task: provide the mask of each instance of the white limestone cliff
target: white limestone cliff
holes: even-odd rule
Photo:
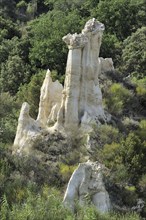
[[[87,202],[91,202],[99,211],[103,213],[107,212],[111,209],[111,205],[108,193],[105,188],[104,182],[103,181],[102,170],[102,166],[100,163],[96,162],[92,162],[88,161],[89,162],[79,164],[78,168],[74,171],[70,179],[65,193],[63,202],[65,206],[66,207],[67,207],[72,211],[74,211],[75,204],[75,200],[78,199],[80,205],[84,205],[89,203]]]

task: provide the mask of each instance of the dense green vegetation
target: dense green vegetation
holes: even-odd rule
[[[136,198],[142,198],[146,201],[146,43],[146,36],[145,17],[146,11],[145,0],[43,0],[0,0],[0,67],[1,71],[0,80],[0,153],[0,200],[1,210],[0,219],[6,220],[31,219],[37,220],[46,219],[112,219],[127,219],[136,220],[140,218],[134,214],[119,217],[116,213],[106,216],[102,216],[92,208],[88,207],[84,210],[78,207],[75,217],[61,206],[60,194],[50,188],[44,188],[42,181],[36,181],[29,177],[26,169],[25,176],[23,169],[17,167],[18,161],[11,156],[11,146],[14,140],[19,112],[22,102],[26,101],[31,104],[31,115],[35,118],[37,114],[37,108],[39,100],[40,88],[47,68],[51,69],[54,79],[59,79],[63,84],[67,54],[67,50],[66,45],[62,42],[62,37],[68,33],[80,32],[87,20],[93,17],[104,23],[106,28],[103,39],[100,56],[107,57],[112,57],[115,65],[115,72],[101,76],[100,81],[103,94],[105,108],[112,116],[112,120],[111,125],[104,125],[100,128],[96,128],[92,138],[96,140],[96,144],[93,155],[91,153],[91,159],[100,161],[104,163],[109,171],[108,177],[112,184],[115,184],[123,190],[123,204],[129,207],[135,205]],[[75,166],[79,161],[75,160],[73,154],[69,157],[71,162],[64,161],[60,168],[61,176],[65,184],[69,178],[71,166]],[[62,187],[62,183],[60,180],[60,186],[53,179],[50,184],[57,187]],[[146,208],[143,209],[142,216],[146,216]],[[59,203],[53,198],[58,197]]]

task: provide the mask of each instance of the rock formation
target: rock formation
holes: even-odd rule
[[[13,148],[14,152],[20,153],[23,152],[30,153],[30,150],[33,142],[40,133],[41,130],[40,129],[39,125],[35,120],[30,117],[29,112],[29,106],[27,102],[23,103],[20,113],[18,121],[18,124]]]
[[[107,122],[107,116],[105,115],[102,103],[102,95],[98,78],[101,73],[113,70],[112,58],[99,58],[99,53],[101,44],[102,36],[104,29],[104,25],[93,18],[86,23],[84,28],[80,34],[69,34],[63,37],[63,41],[67,44],[69,49],[67,61],[65,80],[64,89],[58,81],[53,82],[51,78],[50,71],[48,70],[41,89],[38,117],[36,121],[29,116],[29,107],[27,103],[23,104],[18,123],[17,131],[14,143],[14,146],[19,146],[22,150],[26,144],[27,149],[35,135],[41,133],[44,129],[49,132],[57,130],[61,132],[64,132],[68,135],[72,134],[74,136],[79,133],[85,132],[87,133],[91,130],[93,123]]]
[[[78,199],[80,205],[84,205],[90,203],[88,202],[92,202],[99,211],[104,213],[108,211],[112,208],[111,207],[110,201],[108,193],[105,188],[102,175],[102,166],[100,163],[96,162],[92,162],[88,161],[89,162],[79,164],[78,168],[75,170],[70,179],[65,194],[63,202],[65,206],[69,208],[73,211],[74,211],[75,201],[75,199]]]
[[[50,70],[48,70],[42,86],[41,89],[40,101],[39,106],[39,110],[37,120],[43,128],[49,124],[55,123],[57,119],[57,114],[59,110],[61,105],[62,93],[63,88],[62,83],[61,85],[57,79],[54,83],[52,80]]]
[[[112,58],[105,58],[105,59],[101,57],[100,58],[99,56],[98,61],[100,68],[99,66],[100,71],[99,69],[99,74],[110,71],[114,71],[114,68]]]
[[[13,145],[14,152],[16,151],[17,153],[22,152],[30,153],[31,147],[36,138],[42,134],[44,128],[45,130],[48,124],[50,124],[55,123],[57,119],[57,114],[59,110],[61,105],[61,101],[63,86],[57,81],[53,82],[51,77],[50,74],[51,74],[49,70],[48,70],[41,89],[40,101],[39,106],[39,110],[37,120],[35,120],[29,116],[29,104],[25,102],[22,106],[19,117],[18,122],[17,130],[14,142],[14,147]]]
[[[69,49],[67,61],[64,89],[58,81],[53,82],[52,80],[50,71],[48,70],[42,86],[41,91],[38,115],[36,120],[32,119],[29,114],[29,106],[27,103],[23,103],[18,121],[18,125],[13,148],[15,153],[26,153],[39,158],[46,158],[47,163],[51,163],[48,158],[53,158],[53,155],[45,155],[45,152],[63,152],[62,149],[58,149],[58,145],[53,144],[57,139],[57,144],[68,146],[68,152],[72,145],[68,142],[78,137],[81,138],[83,133],[89,134],[93,124],[99,124],[107,121],[107,116],[104,111],[102,103],[102,95],[99,83],[99,75],[104,72],[113,70],[113,65],[111,57],[104,59],[99,57],[99,53],[101,44],[102,36],[104,29],[104,25],[93,18],[86,23],[84,28],[80,34],[69,34],[63,37],[63,40],[67,45]],[[98,163],[89,162],[80,164],[73,174],[69,182],[64,198],[64,204],[74,210],[74,203],[76,198],[78,198],[81,205],[86,204],[89,200],[102,212],[106,212],[111,208],[109,196],[104,185],[102,175],[102,165]],[[51,139],[51,135],[55,138],[52,144]],[[43,145],[44,141],[48,144]],[[41,151],[44,146],[44,152]]]
[[[101,44],[102,34],[104,29],[104,25],[94,19],[90,19],[86,24],[81,34],[69,34],[63,37],[64,42],[68,45],[69,50],[66,69],[66,75],[61,108],[58,115],[58,122],[64,126],[66,130],[76,130],[80,126],[85,129],[95,121],[96,121],[101,117],[105,122],[106,120],[102,104],[102,94],[99,85],[98,77],[101,72],[101,69],[106,69],[107,63],[104,59],[99,59],[99,53]]]

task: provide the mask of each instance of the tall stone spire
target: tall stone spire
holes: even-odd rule
[[[91,123],[99,117],[105,119],[104,112],[102,105],[102,96],[98,80],[98,76],[101,70],[99,60],[99,53],[101,44],[102,34],[104,30],[104,25],[93,18],[86,23],[84,28],[81,34],[69,34],[63,37],[63,40],[67,45],[69,49],[67,61],[65,83],[63,93],[62,103],[61,108],[58,115],[58,123],[62,123],[66,130],[72,130],[76,129],[79,125],[83,126]]]

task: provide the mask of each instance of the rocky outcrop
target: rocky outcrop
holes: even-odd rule
[[[61,105],[62,93],[63,88],[62,83],[61,85],[57,79],[55,82],[52,81],[51,74],[50,70],[48,70],[42,86],[41,89],[40,101],[39,106],[39,110],[37,120],[43,128],[49,124],[52,124],[56,122],[57,118],[57,114],[59,110]]]
[[[79,164],[78,168],[75,170],[70,179],[66,190],[63,202],[65,206],[71,209],[71,211],[74,211],[75,201],[75,199],[78,199],[80,205],[84,205],[89,203],[90,202],[101,212],[103,213],[108,211],[111,209],[111,205],[108,193],[105,188],[102,175],[102,166],[100,163],[96,162],[92,162],[88,161],[89,162]]]
[[[29,107],[27,103],[23,104],[18,123],[16,137],[14,142],[14,146],[19,146],[22,150],[26,144],[26,149],[30,145],[35,134],[41,133],[44,128],[49,133],[59,131],[63,133],[64,131],[67,136],[73,135],[75,138],[77,134],[88,133],[92,130],[92,125],[107,122],[108,118],[104,111],[102,103],[102,96],[98,76],[104,72],[113,70],[112,58],[99,58],[99,54],[104,26],[102,23],[93,18],[86,23],[84,28],[80,34],[69,34],[63,37],[63,41],[67,44],[69,49],[67,61],[65,80],[64,87],[57,81],[53,82],[50,71],[48,70],[42,86],[41,91],[39,107],[38,116],[36,121],[29,116]]]
[[[41,130],[38,123],[33,119],[30,117],[29,112],[29,104],[25,102],[26,103],[23,103],[20,113],[18,121],[18,124],[15,138],[13,148],[13,152],[18,152],[16,153],[25,152],[27,153],[30,152],[30,149],[33,143],[40,134]]]
[[[26,103],[23,103],[18,121],[17,131],[16,134],[13,147],[13,152],[18,152],[16,153],[23,152],[30,153],[31,149],[31,148],[37,137],[41,135],[43,129],[47,129],[47,125],[56,123],[57,118],[57,114],[60,108],[61,104],[61,100],[63,87],[59,82],[58,80],[54,82],[52,80],[50,70],[48,70],[41,89],[39,108],[37,120],[35,120],[29,116],[29,104],[25,102]]]
[[[100,70],[99,72],[100,74],[106,72],[114,71],[114,68],[112,58],[105,58],[99,57],[98,61],[100,68],[99,66]]]
[[[99,76],[104,72],[113,70],[112,58],[100,58],[99,55],[104,25],[95,19],[93,18],[88,21],[80,34],[68,34],[62,38],[67,45],[69,49],[67,61],[64,87],[57,81],[53,82],[50,71],[48,70],[42,86],[41,91],[38,115],[36,120],[32,119],[29,114],[29,106],[27,103],[23,103],[18,122],[17,130],[13,148],[15,153],[26,153],[35,157],[40,163],[44,160],[45,172],[48,172],[48,165],[50,166],[53,161],[56,165],[62,157],[62,161],[72,151],[75,144],[80,148],[81,143],[77,142],[77,138],[87,137],[92,129],[92,125],[107,122],[108,118],[104,111],[102,103],[102,94],[99,83]],[[102,175],[102,164],[88,161],[88,162],[80,164],[71,176],[64,198],[64,205],[71,208],[72,212],[74,209],[74,202],[77,197],[82,206],[90,201],[96,208],[102,212],[108,212],[111,208],[110,200],[108,193],[105,188]],[[82,147],[87,146],[87,143]]]
[[[102,95],[101,90],[99,84],[98,76],[104,71],[112,70],[113,68],[112,60],[107,58],[105,59],[99,57],[100,45],[101,47],[102,34],[104,30],[104,25],[93,18],[87,22],[81,34],[69,34],[63,37],[64,42],[68,45],[69,50],[67,62],[66,71],[65,84],[63,92],[62,103],[58,116],[57,122],[63,126],[68,131],[76,131],[79,126],[84,130],[88,129],[93,123],[99,119],[106,121],[106,118],[102,104]]]

